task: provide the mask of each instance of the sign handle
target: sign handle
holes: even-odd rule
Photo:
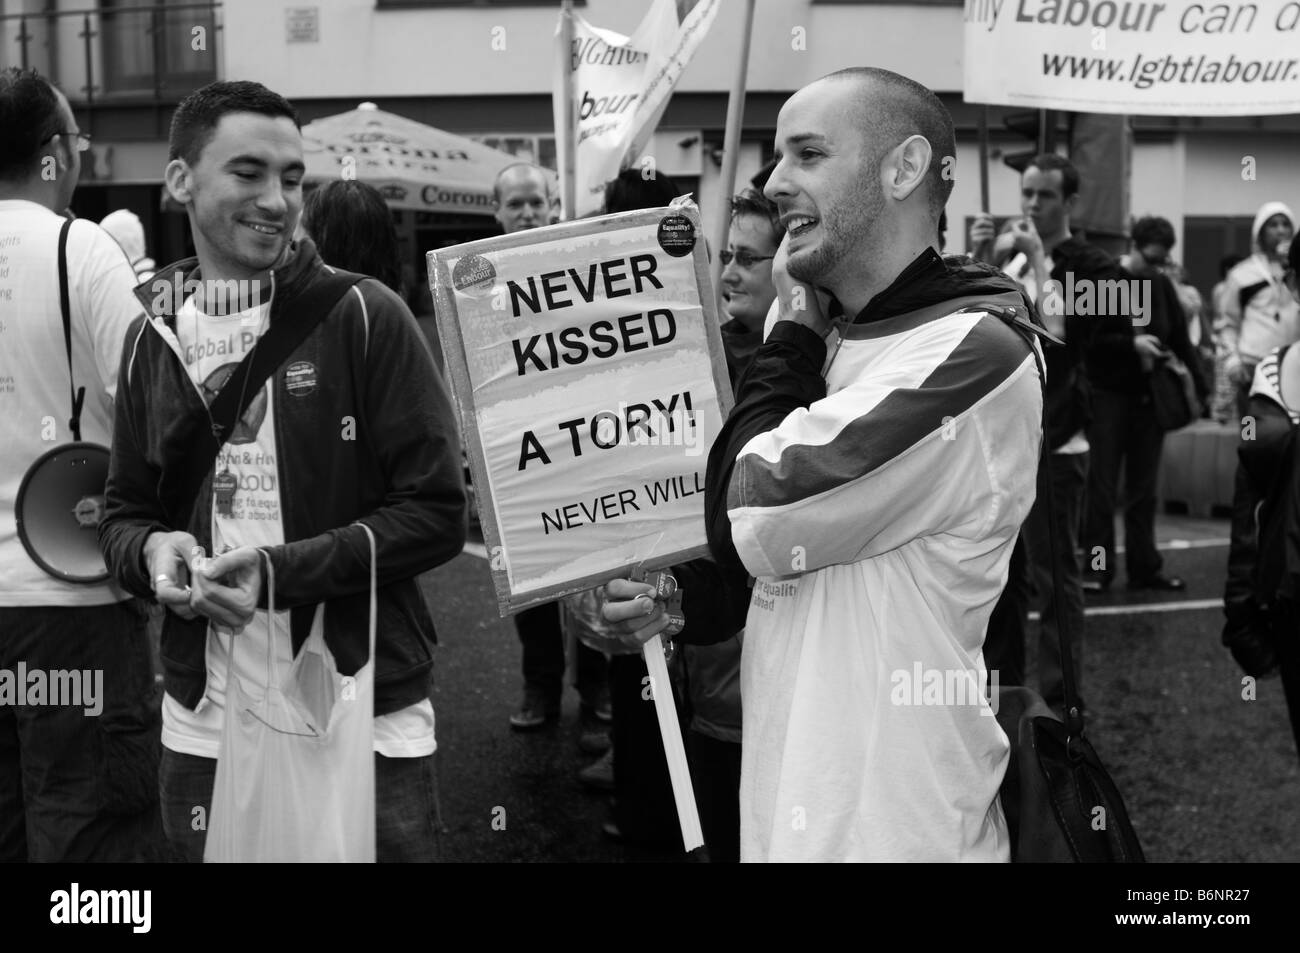
[[[683,838],[684,849],[688,853],[704,845],[704,841],[679,722],[672,691],[661,637],[656,635],[643,645],[643,652],[651,682],[651,687]]]

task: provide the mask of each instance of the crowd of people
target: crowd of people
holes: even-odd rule
[[[657,633],[674,636],[673,681],[708,852],[712,860],[1009,860],[1010,838],[999,795],[1009,744],[985,700],[928,707],[890,703],[890,673],[924,668],[999,675],[1002,685],[1023,684],[1030,610],[1041,610],[1037,688],[1066,717],[1060,650],[1067,647],[1082,687],[1085,594],[1110,588],[1117,574],[1115,523],[1121,468],[1128,587],[1176,592],[1184,581],[1165,573],[1155,539],[1156,484],[1165,434],[1150,382],[1163,365],[1182,366],[1206,417],[1256,421],[1237,481],[1223,640],[1250,675],[1280,671],[1300,744],[1300,663],[1291,590],[1300,488],[1293,438],[1300,421],[1300,317],[1294,216],[1281,202],[1258,210],[1250,256],[1224,263],[1221,282],[1204,301],[1172,259],[1174,228],[1162,217],[1136,220],[1129,254],[1114,260],[1071,227],[1083,181],[1067,158],[1042,154],[1021,173],[1021,213],[1001,229],[985,214],[969,227],[969,255],[941,255],[951,181],[940,169],[957,150],[951,118],[931,91],[893,72],[844,69],[797,91],[780,110],[774,160],[733,199],[722,273],[723,345],[736,404],[708,455],[704,517],[712,555],[670,569],[685,594],[685,626],[673,622],[652,584],[626,579],[517,614],[523,692],[509,729],[536,733],[559,719],[567,667],[576,672],[587,786],[615,795],[607,835],[640,844],[681,847],[676,807],[640,647]],[[0,704],[0,859],[31,861],[137,859],[160,827],[173,860],[211,857],[204,817],[230,768],[223,753],[238,705],[266,690],[268,660],[288,670],[312,642],[342,676],[368,686],[373,713],[374,860],[437,860],[433,622],[416,577],[461,553],[468,529],[460,436],[437,355],[404,300],[397,240],[383,196],[361,181],[336,181],[304,195],[301,134],[293,105],[256,82],[215,82],[183,100],[172,119],[165,188],[188,213],[196,257],[160,267],[147,257],[140,219],[122,210],[96,224],[67,218],[84,142],[65,96],[32,70],[0,72],[0,231],[20,279],[0,359],[8,453],[0,465],[0,669],[105,670],[104,714],[89,719],[70,706]],[[86,396],[72,405],[84,439],[113,447],[99,539],[111,579],[75,586],[40,571],[15,534],[15,489],[48,444],[35,420],[66,420],[65,368]],[[553,223],[559,206],[542,169],[520,162],[502,171],[493,188],[497,220],[506,235]],[[663,207],[679,194],[672,180],[636,169],[607,184],[606,212]],[[1137,309],[1087,313],[1063,291],[1090,282],[1135,282]],[[180,300],[153,293],[157,284],[198,289]]]

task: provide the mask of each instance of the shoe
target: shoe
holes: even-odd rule
[[[1185,583],[1181,578],[1174,576],[1166,576],[1161,573],[1157,573],[1142,580],[1130,580],[1128,588],[1132,590],[1183,591],[1186,587]]]
[[[580,716],[584,722],[595,721],[604,724],[612,724],[612,706],[607,696],[602,698],[594,704],[590,704],[584,701],[580,705]]]
[[[608,731],[584,731],[579,738],[578,743],[579,750],[586,754],[595,756],[602,755],[610,749],[611,741]]]
[[[1081,588],[1084,593],[1096,595],[1106,592],[1109,588],[1110,584],[1109,580],[1095,577],[1082,579]]]
[[[616,843],[622,843],[624,839],[621,830],[615,821],[611,820],[607,820],[602,825],[601,830],[605,837]]]
[[[559,705],[549,705],[542,699],[526,696],[520,710],[510,716],[510,724],[513,730],[520,731],[533,731],[538,730],[558,720],[560,714]]]
[[[596,790],[609,792],[614,790],[614,778],[613,767],[614,751],[611,746],[599,760],[578,773],[578,779],[583,785]]]

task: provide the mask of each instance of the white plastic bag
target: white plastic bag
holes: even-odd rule
[[[370,541],[371,583],[368,662],[352,677],[341,676],[323,637],[323,612],[318,609],[311,632],[283,680],[279,680],[272,643],[276,636],[273,569],[266,559],[269,625],[266,694],[258,699],[244,689],[231,663],[228,667],[224,722],[204,856],[205,862],[372,862],[376,861],[374,747],[374,677],[377,612],[376,542],[370,528],[361,523]]]

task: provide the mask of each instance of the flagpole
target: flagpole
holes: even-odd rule
[[[729,97],[723,149],[723,158],[714,226],[710,270],[713,293],[718,298],[722,267],[719,253],[726,248],[730,216],[730,203],[734,189],[739,156],[739,145],[743,114],[749,53],[756,0],[746,0],[743,28],[741,32],[741,50],[735,78]]]
[[[562,0],[561,19],[561,54],[564,108],[564,121],[562,129],[557,130],[561,140],[559,152],[563,157],[560,173],[562,220],[573,220],[576,206],[576,128],[574,72],[571,59],[574,33],[572,0]]]

